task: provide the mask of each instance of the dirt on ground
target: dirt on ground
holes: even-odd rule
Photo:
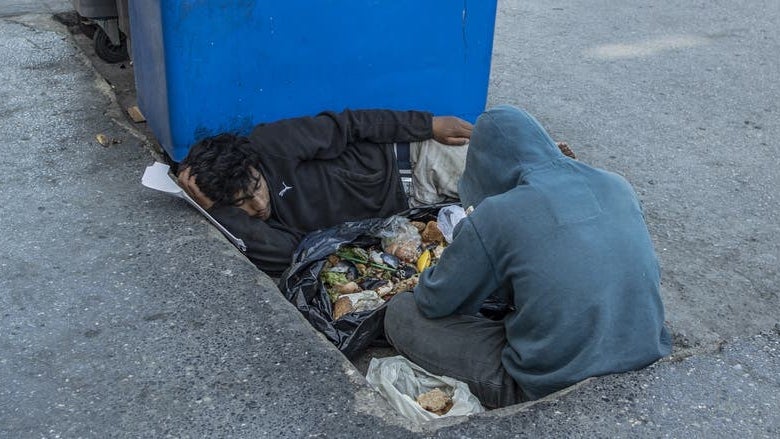
[[[138,121],[136,93],[132,59],[116,63],[108,63],[99,57],[95,51],[95,44],[93,40],[97,26],[93,21],[80,16],[74,10],[53,15],[56,20],[65,25],[73,36],[73,40],[80,50],[90,61],[92,66],[110,87],[114,94],[118,105],[122,112],[122,121],[135,129],[146,138],[148,148],[157,156],[166,160],[169,164],[173,164],[167,155],[156,140],[146,122]]]

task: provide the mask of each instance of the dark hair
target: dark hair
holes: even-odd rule
[[[247,137],[226,133],[204,139],[193,145],[188,154],[181,164],[184,167],[190,167],[191,174],[195,176],[198,188],[217,205],[233,205],[237,204],[236,196],[242,192],[255,190],[259,180],[252,172],[250,168],[254,168],[259,172],[259,161]]]

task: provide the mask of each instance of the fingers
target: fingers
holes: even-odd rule
[[[473,125],[465,120],[459,119],[458,118],[460,130],[461,129],[464,133],[467,133],[469,138],[470,138],[473,129]]]
[[[447,117],[448,126],[447,127],[449,136],[455,138],[461,138],[470,139],[473,127],[470,123],[464,120],[460,119],[456,117]]]
[[[177,177],[177,183],[188,193],[190,192],[188,187],[190,181],[193,177],[190,171],[190,167],[184,167],[179,170]]]
[[[191,175],[189,166],[185,167],[183,167],[179,169],[177,176],[180,181],[184,179],[188,179]]]
[[[197,187],[196,180],[195,176],[191,172],[191,170],[188,166],[179,171],[178,176],[178,183],[188,194],[192,196],[194,191],[199,191],[199,188]]]
[[[448,138],[444,138],[445,142],[439,142],[447,145],[458,146],[466,145],[469,141],[470,139],[467,137],[446,137]]]
[[[469,122],[453,116],[440,116],[433,118],[433,133],[434,139],[441,143],[449,145],[465,145],[470,139],[473,127]]]
[[[189,167],[185,167],[178,172],[178,183],[190,197],[205,209],[209,209],[213,206],[214,202],[200,190],[196,182],[196,176],[192,174]]]

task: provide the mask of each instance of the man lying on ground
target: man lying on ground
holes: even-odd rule
[[[493,408],[539,398],[589,377],[640,369],[671,353],[670,335],[664,326],[659,267],[639,202],[629,183],[620,176],[565,157],[540,124],[525,111],[504,105],[483,113],[475,125],[459,190],[462,204],[475,209],[455,227],[453,242],[445,249],[437,265],[423,272],[413,293],[401,293],[388,302],[385,318],[386,337],[398,351],[431,373],[453,377],[467,383],[486,407]],[[476,315],[485,299],[492,293],[510,304],[512,310],[502,321],[495,321]]]
[[[271,275],[278,275],[290,264],[292,255],[303,235],[311,231],[361,219],[390,216],[416,205],[457,200],[457,182],[462,172],[472,127],[470,123],[453,116],[435,117],[428,112],[377,110],[347,111],[339,113],[325,112],[313,117],[294,118],[257,126],[247,137],[225,134],[205,139],[194,145],[180,167],[179,184],[218,221],[247,245],[246,255],[261,269]],[[402,176],[411,180],[411,188],[404,183]]]

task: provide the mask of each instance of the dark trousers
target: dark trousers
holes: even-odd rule
[[[388,302],[385,318],[385,331],[387,339],[402,354],[410,360],[433,374],[447,376],[465,382],[486,408],[495,408],[515,404],[524,401],[522,390],[504,368],[501,360],[502,352],[507,343],[503,322],[475,316],[455,315],[438,319],[427,319],[418,310],[412,293],[401,293]]]

